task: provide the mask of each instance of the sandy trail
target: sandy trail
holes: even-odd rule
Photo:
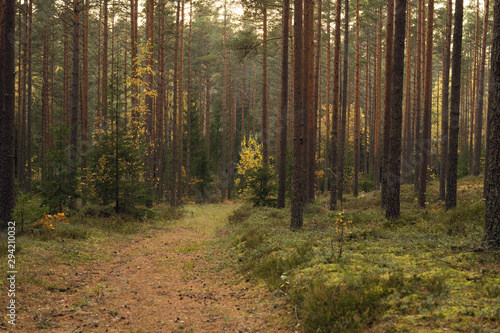
[[[186,208],[186,216],[169,228],[152,230],[148,235],[142,235],[114,250],[111,256],[98,262],[93,262],[59,273],[64,281],[64,286],[45,290],[45,294],[38,296],[35,306],[19,315],[16,331],[29,332],[245,332],[295,332],[295,313],[284,301],[270,295],[266,288],[247,281],[217,264],[217,253],[209,247],[216,228],[224,223],[224,219],[234,209],[234,205],[219,205],[214,207],[195,206]]]

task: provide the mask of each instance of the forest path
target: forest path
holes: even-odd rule
[[[52,332],[295,332],[295,313],[284,301],[271,296],[265,286],[257,286],[244,280],[218,263],[217,253],[211,243],[214,239],[216,230],[224,224],[227,216],[237,207],[233,204],[187,206],[185,216],[168,228],[159,228],[115,248],[111,257],[77,267],[64,274],[64,286],[38,296],[37,304],[39,308],[19,317],[17,331],[33,332],[37,331]]]

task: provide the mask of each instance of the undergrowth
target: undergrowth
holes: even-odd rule
[[[380,192],[363,193],[357,198],[347,196],[343,205],[343,237],[339,231],[339,214],[328,210],[328,197],[321,196],[305,208],[304,227],[296,232],[289,228],[289,210],[243,206],[234,211],[220,241],[222,246],[230,248],[230,258],[240,272],[249,278],[264,281],[270,289],[286,297],[295,305],[301,325],[307,332],[344,332],[431,331],[494,332],[500,330],[500,277],[499,253],[481,251],[480,243],[483,230],[485,205],[482,199],[482,177],[467,177],[459,180],[458,208],[446,211],[442,201],[437,200],[438,183],[429,184],[429,204],[425,210],[417,206],[413,188],[406,184],[401,191],[402,212],[400,219],[387,221],[380,206]],[[342,257],[339,252],[342,245]]]

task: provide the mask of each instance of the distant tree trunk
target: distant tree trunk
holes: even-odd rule
[[[387,9],[386,33],[385,60],[385,83],[384,106],[383,142],[383,155],[381,193],[381,202],[383,208],[387,208],[387,185],[389,174],[389,167],[390,153],[389,149],[390,143],[391,114],[392,102],[393,66],[393,57],[394,13],[394,0],[388,0]]]
[[[330,122],[331,118],[330,114],[331,74],[331,18],[330,20],[331,12],[331,1],[328,1],[327,27],[326,54],[326,117],[325,140],[324,170],[324,192],[328,191],[328,187],[330,176],[329,170],[330,164],[330,138],[331,126]]]
[[[108,110],[108,38],[109,34],[108,17],[108,0],[104,0],[103,9],[103,26],[103,36],[102,59],[102,99],[101,103],[102,111],[102,119],[101,123],[104,128],[107,124]]]
[[[20,40],[20,44],[22,43],[23,47],[22,56],[22,65],[19,69],[22,83],[20,92],[19,93],[21,97],[20,113],[18,115],[18,130],[17,137],[18,135],[17,168],[17,179],[20,187],[24,189],[25,182],[26,150],[26,137],[27,95],[27,73],[28,51],[28,4],[25,2],[22,6],[22,30],[22,37]]]
[[[15,38],[12,37],[15,33],[15,0],[3,0],[2,7],[0,35],[0,53],[2,56],[2,61],[0,61],[0,160],[0,230],[5,230],[8,226],[8,222],[12,220],[12,214],[15,204],[14,181],[15,174],[14,157],[15,135],[15,48]]]
[[[414,173],[414,183],[416,192],[418,193],[420,171],[421,155],[421,144],[420,131],[421,121],[420,123],[421,115],[421,87],[422,78],[421,80],[422,68],[422,60],[423,30],[423,26],[422,22],[423,18],[423,0],[418,0],[417,37],[416,60],[415,64],[416,68],[415,70],[416,78],[416,88],[414,106],[414,166],[415,164]]]
[[[341,102],[342,106],[341,125],[339,145],[339,163],[337,168],[338,172],[338,196],[340,201],[342,202],[344,185],[344,164],[346,145],[346,126],[348,126],[347,119],[347,106],[349,98],[348,86],[349,74],[348,65],[349,53],[348,55],[349,31],[349,0],[345,0],[344,37],[344,46],[342,90],[342,100]]]
[[[450,116],[449,141],[448,168],[446,195],[446,208],[450,209],[457,206],[457,179],[458,157],[458,143],[459,127],[460,105],[461,71],[462,32],[463,26],[463,0],[456,0],[455,8],[453,40],[452,69]]]
[[[286,175],[287,137],[287,123],[288,101],[288,53],[290,4],[288,0],[283,0],[282,37],[281,73],[281,93],[280,126],[279,139],[280,143],[279,150],[279,178],[278,195],[277,208],[285,208]],[[242,134],[244,125],[243,118],[244,109],[242,104]]]
[[[71,112],[70,154],[71,166],[71,183],[74,184],[76,191],[77,161],[78,131],[78,119],[79,97],[79,72],[80,66],[79,49],[80,45],[79,34],[80,36],[79,27],[79,13],[80,11],[79,0],[74,0],[73,5],[73,49],[72,55],[73,59],[72,76]],[[73,207],[76,203],[76,199],[71,197],[70,203]]]
[[[223,129],[222,134],[222,163],[221,167],[222,173],[221,172],[222,178],[221,201],[222,203],[226,198],[226,190],[227,168],[227,124],[226,120],[227,116],[227,52],[226,48],[227,38],[226,34],[227,18],[227,0],[224,3],[224,20],[223,43],[223,90],[222,121],[222,125]]]
[[[178,124],[178,115],[177,117],[178,109],[178,88],[179,66],[178,67],[179,59],[179,46],[180,24],[181,0],[177,0],[175,34],[174,51],[174,67],[173,90],[173,103],[172,126],[172,136],[173,140],[172,144],[173,148],[172,157],[172,173],[171,178],[172,184],[170,200],[170,204],[173,206],[177,206],[177,201],[176,190],[177,186],[179,145]]]
[[[376,87],[375,94],[376,106],[375,104],[376,111],[375,118],[374,141],[375,150],[374,153],[374,187],[377,191],[380,187],[380,141],[381,119],[382,107],[381,102],[382,98],[381,94],[382,78],[382,26],[381,7],[379,7],[379,14],[378,27],[376,67],[375,83]]]
[[[321,21],[322,11],[322,0],[318,0],[317,30],[316,37],[316,53],[315,55],[313,46],[309,52],[315,57],[314,79],[312,98],[313,98],[312,105],[312,112],[309,113],[309,142],[308,140],[310,158],[309,159],[309,199],[313,200],[315,195],[316,165],[316,137],[321,138],[321,130],[317,130],[318,118],[321,125],[321,116],[318,117],[320,107],[319,106],[320,92],[321,88],[320,81],[320,70],[321,48],[321,39],[322,25]],[[314,7],[312,15],[313,17],[313,25],[314,23]],[[309,64],[310,71],[311,70],[313,65]],[[318,141],[318,147],[320,147],[320,143]],[[318,159],[319,157],[319,150],[318,152]],[[312,37],[311,40],[315,40]]]
[[[184,193],[183,186],[184,185],[182,177],[183,173],[182,171],[183,169],[183,129],[184,107],[184,38],[184,24],[185,20],[184,10],[185,6],[184,0],[181,0],[181,13],[179,37],[179,56],[178,91],[178,119],[178,141],[179,149],[177,172],[178,172],[177,195],[177,201],[181,204]]]
[[[406,4],[408,8],[407,13],[407,24],[406,31],[407,29],[406,46],[406,62],[405,97],[404,112],[403,135],[402,159],[401,182],[410,182],[412,170],[411,164],[412,144],[413,137],[411,129],[412,128],[410,107],[411,101],[410,97],[411,87],[411,67],[412,63],[411,44],[411,2]]]
[[[473,174],[473,167],[474,145],[474,127],[476,120],[477,116],[475,113],[477,109],[476,100],[477,97],[476,94],[478,87],[479,56],[479,26],[480,22],[479,17],[479,0],[476,0],[476,9],[475,26],[474,49],[474,55],[473,70],[472,74],[473,78],[472,83],[471,99],[470,114],[470,129],[468,137],[469,137],[469,157],[469,175]]]
[[[442,92],[442,105],[441,138],[441,149],[440,172],[439,195],[439,200],[445,200],[446,186],[446,182],[448,167],[448,131],[449,127],[448,123],[449,117],[449,90],[450,54],[451,36],[452,14],[452,8],[453,2],[452,0],[448,0],[445,42],[443,53],[443,69]]]
[[[70,69],[69,60],[69,56],[71,53],[69,46],[69,24],[72,16],[69,16],[70,10],[68,7],[69,1],[64,3],[64,12],[62,16],[64,21],[63,28],[64,29],[63,34],[64,45],[63,66],[64,70],[63,75],[63,103],[62,112],[60,120],[64,126],[70,126],[69,119],[70,110],[69,93],[69,77]]]
[[[303,37],[304,49],[304,97],[305,117],[304,121],[306,125],[306,131],[304,136],[305,144],[305,151],[303,168],[306,172],[305,188],[306,196],[306,201],[311,201],[314,197],[315,188],[314,181],[315,149],[314,134],[315,127],[314,106],[314,0],[304,0],[304,33]]]
[[[25,189],[29,194],[32,189],[32,122],[33,104],[32,81],[32,37],[33,15],[33,2],[34,1],[30,0],[28,6],[29,6],[28,19],[29,19],[28,24],[28,78],[27,87],[28,91],[27,112],[27,118],[26,145],[27,143],[26,152],[26,169],[27,167],[25,182]]]
[[[43,79],[42,86],[42,112],[41,127],[42,135],[41,151],[42,173],[42,181],[46,179],[47,173],[47,149],[49,145],[49,125],[50,121],[49,116],[49,83],[50,85],[49,76],[49,61],[48,38],[48,27],[44,25],[43,40],[43,51],[42,74]]]
[[[205,136],[206,144],[207,156],[209,156],[210,150],[210,78],[208,75],[205,80],[205,86],[206,90],[205,99],[205,130]]]
[[[138,30],[138,0],[130,0],[131,24],[131,76],[136,78],[137,72],[137,58]],[[137,126],[138,118],[138,112],[136,106],[138,102],[136,97],[138,94],[138,89],[137,85],[132,85],[132,101],[133,109],[131,117],[133,126]]]
[[[487,156],[488,160],[488,169],[486,173],[485,190],[486,205],[485,220],[485,225],[482,243],[484,247],[498,247],[500,244],[500,149],[500,0],[494,0],[492,44],[491,57],[491,77],[488,98],[488,132],[487,141],[488,152]]]
[[[163,170],[164,166],[164,141],[163,130],[164,126],[163,122],[164,118],[166,81],[165,64],[165,14],[166,16],[165,7],[165,1],[163,0],[159,2],[159,23],[160,27],[159,32],[159,41],[158,66],[158,95],[156,100],[155,125],[156,129],[155,142],[155,170],[156,194],[157,198],[162,198],[163,194],[164,174]]]
[[[186,189],[186,194],[189,198],[190,192],[190,182],[191,148],[191,109],[192,105],[191,101],[192,69],[191,70],[192,62],[192,48],[191,50],[192,42],[192,27],[193,9],[193,5],[192,0],[190,0],[189,24],[188,41],[188,66],[187,99],[187,118],[186,122],[187,126],[186,141],[186,181],[185,185]]]
[[[340,47],[341,37],[340,30],[341,8],[341,2],[337,0],[336,7],[335,25],[334,46],[333,88],[332,107],[332,124],[331,147],[331,172],[330,195],[330,210],[337,210],[337,195],[339,180],[338,148],[338,144],[339,100],[340,63]]]
[[[479,65],[479,74],[477,88],[476,99],[476,110],[475,112],[476,116],[475,139],[473,173],[476,177],[480,172],[481,163],[482,141],[483,112],[484,94],[484,82],[485,70],[486,50],[487,36],[488,24],[488,20],[489,0],[485,0],[485,11],[483,24],[483,28],[481,52],[481,57]]]
[[[366,63],[365,84],[365,98],[364,121],[364,136],[363,157],[363,161],[364,167],[363,165],[364,178],[366,178],[369,171],[368,167],[369,165],[368,161],[369,157],[368,142],[368,129],[369,109],[371,97],[370,82],[371,77],[370,74],[370,63],[371,59],[369,51],[369,39],[367,39],[366,46],[366,55],[367,59]]]
[[[263,72],[262,83],[262,132],[263,154],[263,161],[264,167],[267,167],[269,162],[269,142],[268,125],[269,121],[268,106],[268,99],[267,76],[267,8],[264,4],[263,9],[263,53],[262,68]]]
[[[427,23],[427,31],[425,68],[424,103],[423,126],[422,164],[420,171],[420,181],[418,203],[420,207],[425,208],[426,199],[428,168],[430,166],[431,144],[432,144],[431,137],[432,88],[432,61],[433,37],[434,0],[429,0]]]
[[[305,146],[304,137],[306,128],[304,120],[304,93],[303,89],[304,71],[303,46],[304,46],[303,33],[303,0],[295,0],[294,11],[294,66],[293,70],[294,90],[294,118],[293,125],[294,129],[293,138],[293,165],[291,201],[291,228],[298,229],[302,227],[303,223],[303,208],[306,197],[305,188],[305,181],[306,173],[302,166],[305,155]]]
[[[403,91],[404,87],[404,68],[406,13],[406,0],[396,0],[395,31],[394,37],[393,64],[392,76],[393,75],[391,121],[389,147],[390,154],[388,163],[390,164],[388,171],[387,186],[386,219],[399,217],[400,211],[400,185],[401,181],[400,172],[401,168],[402,122]]]
[[[90,4],[89,0],[85,0],[84,10],[83,35],[83,56],[82,60],[83,64],[82,73],[81,110],[81,116],[80,124],[82,157],[81,166],[83,172],[87,167],[87,155],[86,157],[88,142],[88,102],[89,84],[88,51],[89,43],[88,39],[89,27],[89,8]],[[81,176],[85,183],[86,176],[84,171]],[[84,197],[81,204],[85,205],[86,201]]]
[[[356,0],[356,48],[355,71],[355,89],[354,112],[354,159],[354,170],[353,193],[354,197],[358,197],[358,183],[359,179],[360,159],[360,38],[359,31],[360,33],[359,20],[359,0]]]

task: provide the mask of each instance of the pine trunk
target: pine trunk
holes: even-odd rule
[[[353,195],[356,197],[358,196],[358,183],[359,179],[360,159],[360,38],[359,15],[359,0],[356,0],[356,48],[355,71],[355,81],[354,116],[354,147],[353,151],[354,167]]]
[[[451,93],[450,114],[449,142],[448,163],[447,185],[446,192],[446,208],[450,209],[457,206],[457,180],[458,158],[458,145],[459,129],[460,107],[461,70],[462,44],[463,16],[463,0],[456,0],[455,8],[453,40]]]

